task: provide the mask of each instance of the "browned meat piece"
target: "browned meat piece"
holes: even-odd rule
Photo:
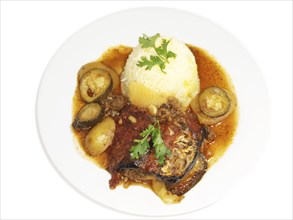
[[[148,125],[153,123],[153,119],[151,115],[147,114],[144,110],[141,110],[128,103],[126,103],[124,107],[121,111],[120,114],[115,116],[114,118],[116,125],[115,136],[113,140],[112,145],[107,148],[106,153],[110,155],[109,160],[108,169],[110,173],[115,172],[117,169],[119,164],[124,160],[129,160],[130,158],[129,150],[133,144],[133,140],[139,137],[140,132],[147,128]],[[131,116],[137,121],[134,123],[128,118]]]

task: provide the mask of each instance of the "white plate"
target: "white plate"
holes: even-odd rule
[[[47,155],[52,164],[65,181],[83,195],[98,204],[124,212],[140,215],[155,216],[163,216],[180,214],[190,212],[210,205],[229,192],[249,174],[256,164],[268,138],[270,108],[266,86],[261,73],[255,62],[246,50],[235,37],[216,24],[202,17],[182,11],[163,8],[137,8],[116,13],[103,17],[81,29],[66,41],[56,53],[47,66],[40,85],[37,101],[37,121],[40,137]],[[115,190],[110,190],[108,186],[109,174],[81,156],[76,150],[73,136],[70,129],[72,114],[72,99],[76,83],[76,75],[78,70],[82,65],[99,57],[108,47],[121,44],[133,46],[137,45],[138,38],[143,33],[150,35],[157,33],[167,36],[173,36],[180,40],[207,49],[224,66],[231,77],[236,89],[240,107],[240,113],[239,126],[233,143],[223,157],[208,171],[204,177],[191,191],[187,193],[185,198],[180,204],[166,205],[150,190],[138,186],[127,189],[119,187]]]

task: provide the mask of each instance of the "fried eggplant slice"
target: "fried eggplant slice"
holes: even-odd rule
[[[198,152],[196,158],[195,162],[193,166],[183,178],[174,183],[166,181],[166,185],[167,189],[173,193],[179,196],[185,194],[199,182],[207,170],[208,166],[208,163],[206,159],[202,153]]]
[[[95,103],[91,103],[86,105],[78,112],[78,113],[72,125],[76,130],[84,130],[88,129],[92,127],[100,121],[102,120],[104,114],[103,111],[102,107],[99,104]]]

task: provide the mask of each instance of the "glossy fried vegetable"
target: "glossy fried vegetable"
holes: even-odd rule
[[[81,80],[80,85],[80,94],[83,100],[88,103],[95,102],[99,100],[99,99],[107,96],[111,90],[112,88],[112,80],[108,72],[100,69],[93,69],[84,75]]]
[[[85,105],[78,113],[72,125],[76,130],[84,130],[88,129],[92,127],[96,124],[102,119],[103,115],[103,110],[99,104],[95,103],[92,103]]]
[[[171,155],[166,159],[166,163],[163,165],[158,174],[162,177],[169,179],[177,179],[182,177],[187,171],[192,164],[196,155],[196,144],[195,140],[192,136],[191,132],[186,132],[179,135],[178,136],[174,142],[174,147],[173,147]]]
[[[112,91],[116,91],[120,89],[120,78],[116,71],[100,62],[92,62],[87,64],[86,64],[81,67],[78,73],[78,81],[80,82],[83,77],[86,74],[90,71],[96,69],[100,69],[106,71],[110,74],[113,83],[112,90]]]
[[[222,89],[218,87],[209,87],[193,99],[190,104],[191,108],[196,115],[198,119],[201,124],[210,125],[216,124],[222,121],[226,118],[233,112],[237,105],[236,95],[226,89]]]
[[[208,163],[205,157],[199,152],[197,152],[197,155],[195,159],[196,160],[192,168],[185,174],[183,178],[174,183],[170,182],[166,182],[166,186],[169,191],[178,196],[185,194],[199,182],[207,170],[208,164]]]
[[[100,154],[107,149],[107,147],[111,145],[114,137],[115,129],[116,128],[114,120],[111,118],[105,118],[104,120],[99,123],[94,127],[90,130],[85,139],[85,146],[86,150],[91,156],[95,156]]]
[[[163,130],[163,136],[166,138],[163,141],[168,145],[164,145],[170,152],[169,154],[165,154],[164,157],[163,163],[160,164],[154,148],[146,149],[145,153],[143,152],[144,148],[143,142],[139,148],[137,144],[134,146],[135,150],[130,154],[138,153],[139,158],[134,158],[134,164],[144,172],[148,173],[152,173],[156,175],[160,178],[172,181],[175,181],[182,177],[189,169],[189,167],[193,164],[197,149],[196,141],[191,131],[187,130],[181,131],[177,128],[176,134],[174,133],[170,135],[170,129]],[[119,166],[130,167],[130,163],[124,163]],[[156,145],[152,142],[152,146]],[[146,140],[147,137],[141,140]],[[145,132],[149,130],[145,130]],[[138,152],[135,151],[138,150]]]
[[[136,182],[142,182],[146,180],[153,180],[152,184],[156,184],[156,190],[153,189],[155,193],[159,195],[161,199],[166,196],[160,196],[162,193],[175,196],[182,196],[195,186],[201,179],[207,170],[208,166],[208,163],[204,155],[197,150],[195,157],[183,176],[178,176],[177,178],[173,176],[172,178],[164,176],[159,176],[153,173],[143,172],[137,167],[133,164],[127,162],[122,164],[119,169],[122,174],[128,178]],[[161,189],[163,192],[160,193]],[[174,197],[178,199],[180,198]]]
[[[223,115],[228,112],[230,105],[230,101],[225,90],[222,89],[218,87],[210,87],[206,89],[199,95],[198,101],[199,105],[199,106],[202,112],[206,115],[210,117],[218,117]]]

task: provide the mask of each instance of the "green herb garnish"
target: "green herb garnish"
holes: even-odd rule
[[[145,70],[151,70],[154,66],[158,65],[163,73],[167,74],[164,70],[166,66],[166,63],[169,63],[169,58],[176,58],[176,54],[174,52],[170,51],[167,50],[168,45],[170,41],[171,40],[163,39],[161,45],[158,47],[155,46],[155,43],[158,37],[160,37],[160,34],[157,34],[151,37],[146,36],[148,35],[143,34],[143,37],[139,37],[139,44],[140,44],[142,48],[154,48],[157,54],[157,56],[151,55],[149,59],[145,56],[141,57],[141,61],[138,61],[137,66],[142,67],[146,66]]]
[[[164,162],[166,154],[167,156],[171,155],[171,151],[166,147],[161,137],[159,122],[157,121],[154,125],[150,124],[147,129],[146,129],[140,133],[141,138],[140,140],[136,139],[133,141],[137,144],[133,146],[132,146],[130,150],[130,155],[132,159],[138,159],[142,156],[146,154],[150,148],[150,142],[152,143],[154,148],[155,148],[155,158],[159,159],[158,160],[158,162],[161,166]]]
[[[150,147],[149,142],[149,135],[152,134],[153,130],[155,129],[153,125],[149,125],[147,129],[140,133],[140,135],[142,138],[141,140],[135,139],[134,142],[137,143],[137,144],[131,147],[130,151],[130,155],[132,159],[139,159],[141,155],[142,156],[145,155]]]

